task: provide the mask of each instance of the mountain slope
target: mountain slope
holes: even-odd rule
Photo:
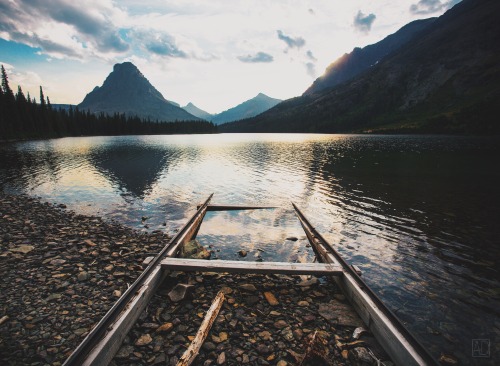
[[[344,55],[328,66],[324,74],[315,80],[313,84],[305,91],[303,95],[309,95],[334,86],[349,80],[374,65],[388,55],[398,49],[413,38],[417,34],[433,23],[436,18],[430,18],[428,19],[416,20],[404,26],[395,33],[388,36],[381,41],[363,48],[354,48],[352,52]]]
[[[184,110],[193,115],[210,122],[213,117],[213,115],[197,107],[192,103],[191,102],[186,105],[187,106],[182,107]]]
[[[350,81],[318,93],[295,98],[286,101],[255,118],[223,126],[218,130],[227,132],[387,132],[480,133],[500,133],[498,119],[500,108],[500,25],[495,16],[500,10],[500,2],[493,0],[464,0],[440,17],[419,34],[419,36],[365,72]]]
[[[148,119],[161,121],[190,120],[199,120],[199,118],[192,115],[181,108],[166,100],[160,92],[152,86],[135,65],[129,62],[114,65],[113,71],[108,76],[101,87],[97,87],[85,97],[83,101],[77,106],[82,110],[89,110],[95,113],[104,113],[108,114],[121,113],[131,116],[137,116],[143,119]]]
[[[260,92],[257,96],[238,105],[225,111],[213,116],[212,121],[215,124],[219,124],[243,119],[253,117],[271,108],[281,102],[281,100],[272,98]]]

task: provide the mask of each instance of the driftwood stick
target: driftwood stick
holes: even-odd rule
[[[176,366],[189,366],[195,359],[198,354],[200,349],[210,330],[213,323],[218,315],[220,309],[225,299],[223,293],[219,291],[206,314],[204,319],[196,335],[188,349],[184,353],[178,362]]]

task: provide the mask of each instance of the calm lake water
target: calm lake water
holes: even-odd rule
[[[462,364],[492,365],[500,363],[500,278],[498,262],[500,258],[500,140],[493,138],[277,134],[263,135],[254,134],[242,135],[224,134],[220,135],[106,137],[71,138],[4,144],[0,148],[0,189],[9,193],[27,193],[52,202],[63,203],[78,213],[99,215],[141,230],[164,230],[173,234],[210,194],[215,192],[212,204],[269,205],[277,209],[215,213],[208,213],[198,236],[201,243],[213,250],[212,257],[224,259],[292,261],[312,261],[314,256],[306,241],[290,202],[295,202],[315,226],[349,261],[362,269],[363,277],[389,306],[437,357],[442,353],[456,355]],[[490,340],[490,358],[473,358],[473,339]],[[248,257],[239,258],[237,252],[242,248],[248,251]],[[291,236],[299,237],[297,241],[285,240]]]

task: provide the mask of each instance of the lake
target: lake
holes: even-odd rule
[[[499,165],[500,139],[484,137],[331,135],[283,134],[221,134],[213,135],[142,136],[68,138],[27,142],[5,143],[0,146],[0,187],[6,193],[26,193],[51,202],[63,203],[78,213],[98,215],[144,231],[161,230],[174,234],[196,210],[196,206],[214,192],[212,204],[255,205],[275,206],[275,209],[208,213],[197,239],[212,251],[212,258],[275,261],[313,261],[314,254],[308,246],[291,204],[296,203],[313,224],[351,263],[361,268],[365,280],[437,358],[442,353],[456,355],[462,364],[492,365],[499,363],[500,337],[500,173]],[[473,358],[473,339],[489,340],[491,358]],[[244,259],[237,255],[241,248],[249,253]],[[286,240],[291,236],[298,237],[297,241]]]

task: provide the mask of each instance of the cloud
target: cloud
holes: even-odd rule
[[[316,78],[316,68],[314,63],[312,62],[308,62],[305,64],[308,75],[312,77],[312,78]]]
[[[238,56],[237,58],[241,61],[247,63],[268,63],[273,61],[274,60],[273,56],[267,53],[263,52],[258,52],[258,53],[254,55]]]
[[[307,58],[315,62],[317,61],[316,57],[313,54],[311,50],[309,50],[306,52],[306,56],[309,57]]]
[[[64,0],[12,0],[0,3],[0,36],[13,41],[24,43],[32,47],[39,48],[45,53],[55,57],[70,56],[68,57],[82,58],[87,54],[100,55],[110,53],[123,53],[129,49],[129,45],[121,38],[118,28],[113,25],[113,19],[121,12],[108,1],[93,1],[85,6],[77,5],[74,1]]]
[[[365,15],[360,11],[359,10],[354,19],[354,23],[353,24],[355,28],[359,31],[366,33],[368,33],[371,29],[371,27],[373,23],[376,18],[376,14],[370,13],[369,15]]]
[[[156,55],[177,58],[189,58],[188,54],[177,46],[175,39],[167,33],[158,31],[151,29],[145,29],[141,30],[135,30],[130,32],[130,36],[147,51]]]
[[[425,15],[434,13],[449,9],[450,8],[460,2],[462,0],[453,0],[441,2],[441,0],[421,0],[414,4],[410,5],[410,13],[417,15]]]
[[[288,48],[300,48],[305,45],[306,41],[301,37],[292,38],[292,37],[286,35],[280,30],[277,31],[278,37],[279,39],[284,41],[287,44]]]

